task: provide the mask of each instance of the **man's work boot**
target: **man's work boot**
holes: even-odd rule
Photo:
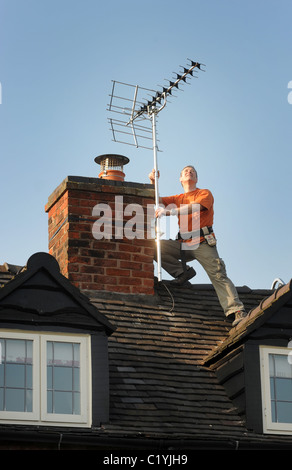
[[[232,327],[234,327],[244,319],[248,314],[245,310],[242,310],[235,312],[235,318],[233,322],[232,323]]]
[[[189,268],[181,274],[176,278],[174,280],[170,281],[171,285],[180,286],[184,284],[196,275],[196,271],[192,268]]]

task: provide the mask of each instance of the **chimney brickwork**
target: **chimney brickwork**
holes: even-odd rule
[[[147,211],[150,207],[154,207],[154,191],[152,185],[91,178],[68,176],[50,196],[45,209],[48,214],[49,232],[49,253],[55,257],[59,263],[61,272],[75,285],[82,290],[100,290],[125,293],[154,294],[154,272],[153,261],[155,242],[149,236],[149,229],[147,217]],[[143,221],[144,233],[132,239],[125,237],[123,228],[129,219],[129,215],[124,214],[124,208],[130,204],[136,204],[143,209],[144,217]],[[94,235],[94,224],[100,218],[96,216],[95,207],[109,207],[112,217],[109,221],[108,227],[104,224],[105,235],[109,238],[98,239]],[[114,224],[116,217],[120,222],[115,232]],[[120,202],[118,214],[116,200]],[[99,212],[105,221],[105,213]]]

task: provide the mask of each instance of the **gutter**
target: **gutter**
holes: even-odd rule
[[[15,450],[22,450],[23,447],[27,450],[92,450],[102,452],[105,456],[110,452],[114,454],[120,452],[127,453],[133,455],[143,452],[143,455],[155,455],[164,453],[169,454],[186,453],[186,455],[191,457],[193,452],[203,450],[291,450],[292,444],[291,439],[276,442],[269,438],[266,440],[257,439],[251,440],[248,438],[237,440],[233,438],[213,439],[174,438],[160,437],[147,437],[136,435],[132,437],[104,436],[89,430],[59,429],[44,429],[38,428],[34,429],[24,428],[4,428],[0,429],[0,449],[3,450],[7,449],[12,450],[15,445]]]

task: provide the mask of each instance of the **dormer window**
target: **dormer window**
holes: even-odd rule
[[[90,372],[91,368],[90,339],[89,335],[73,335],[26,332],[0,331],[0,422],[6,422],[28,423],[49,425],[91,426],[91,376]]]
[[[260,348],[262,397],[263,417],[263,429],[265,433],[292,434],[292,367],[290,354],[292,349],[286,348],[262,346]]]
[[[96,427],[109,420],[109,381],[108,358],[108,337],[115,329],[105,316],[75,287],[60,273],[59,266],[55,259],[46,253],[37,253],[28,260],[26,268],[4,287],[0,289],[0,424],[24,424],[34,426]]]

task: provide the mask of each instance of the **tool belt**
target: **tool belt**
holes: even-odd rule
[[[211,246],[217,245],[216,244],[216,240],[214,235],[213,234],[213,230],[212,226],[205,226],[207,227],[203,227],[199,230],[196,230],[192,232],[187,232],[182,235],[179,231],[176,239],[181,240],[186,242],[195,239],[199,237],[204,237],[206,242]]]
[[[203,227],[199,230],[197,230],[192,232],[184,233],[183,237],[180,232],[178,232],[177,239],[182,241],[181,246],[180,252],[181,256],[181,260],[184,272],[186,272],[187,269],[185,253],[184,249],[182,249],[183,242],[186,242],[199,237],[204,237],[205,240],[208,244],[211,247],[216,245],[216,239],[213,233],[213,229],[210,225],[210,227],[206,226],[207,227]]]

